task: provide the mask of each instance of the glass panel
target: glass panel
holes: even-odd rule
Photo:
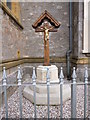
[[[10,10],[11,10],[11,0],[7,0],[7,5]]]

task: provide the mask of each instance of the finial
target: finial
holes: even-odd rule
[[[88,83],[88,69],[89,68],[85,67],[84,77],[85,79],[85,83]]]
[[[33,69],[32,80],[35,80],[36,78],[35,67],[33,67]]]
[[[63,83],[64,76],[63,71],[63,67],[61,67],[60,70],[60,82]]]
[[[76,79],[77,77],[75,69],[75,67],[73,67],[73,74],[72,75],[73,83],[76,83]]]
[[[18,85],[21,85],[21,81],[22,77],[20,67],[18,67],[18,73],[17,77],[18,81]]]
[[[7,79],[5,67],[3,67],[3,84],[4,86],[8,84],[6,82],[7,80]]]

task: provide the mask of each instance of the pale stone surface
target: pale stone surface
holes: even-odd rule
[[[44,82],[46,82],[47,74],[47,68],[49,68],[50,74],[50,83],[55,82],[55,83],[59,82],[58,76],[58,67],[57,69],[56,65],[47,66],[43,66],[41,65],[37,67],[37,77],[36,82],[41,82],[39,83]],[[36,104],[41,105],[46,105],[47,103],[47,84],[38,84],[40,85],[36,85]],[[60,87],[59,83],[58,84],[54,84],[49,86],[50,90],[50,105],[56,105],[60,104]],[[28,86],[30,87],[25,87],[23,93],[24,97],[25,97],[33,103],[34,101],[33,97],[34,99],[33,92],[34,94],[33,86]],[[69,85],[63,85],[63,102],[64,102],[70,98],[71,96],[71,90]]]
[[[47,66],[41,66],[43,65],[37,67],[37,81],[46,81],[47,69],[48,67],[50,71],[50,81],[58,81],[58,69],[55,65]]]
[[[39,105],[46,105],[47,103],[47,86],[45,85],[41,86],[43,85],[37,85],[36,88],[36,104]],[[50,86],[50,105],[56,105],[60,104],[60,85],[54,85]],[[24,97],[31,101],[33,104],[34,102],[34,101],[33,97],[34,99],[33,95],[34,91],[33,93],[33,86],[31,87],[25,87],[23,93]],[[71,89],[69,85],[63,85],[63,102],[64,102],[71,98]]]

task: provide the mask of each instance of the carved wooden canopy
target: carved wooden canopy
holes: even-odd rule
[[[36,21],[32,26],[35,30],[37,32],[43,32],[42,28],[41,30],[42,26],[47,26],[48,24],[48,26],[53,28],[54,29],[50,29],[49,32],[56,32],[57,30],[57,28],[59,28],[61,24],[61,23],[58,22],[47,10],[45,10]]]

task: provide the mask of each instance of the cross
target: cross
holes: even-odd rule
[[[35,32],[44,32],[44,64],[45,66],[49,66],[50,65],[49,50],[49,32],[57,32],[57,27],[58,29],[61,24],[50,14],[47,10],[45,10],[36,21],[32,26],[35,30]]]
[[[49,51],[49,32],[56,32],[56,31],[53,26],[49,25],[50,24],[46,21],[45,21],[42,26],[37,28],[36,31],[37,32],[44,32],[44,66],[49,66],[50,64]]]

